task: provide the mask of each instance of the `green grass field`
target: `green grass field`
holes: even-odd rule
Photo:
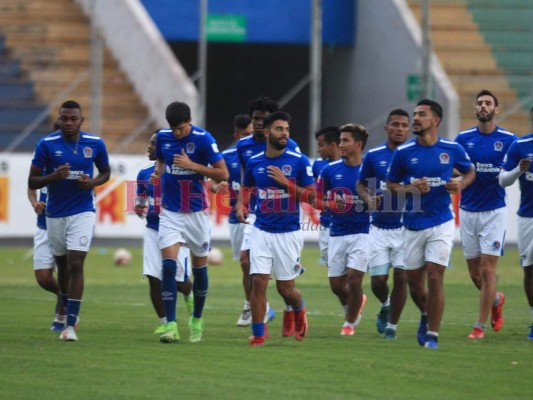
[[[38,287],[34,280],[31,260],[24,260],[28,248],[0,249],[0,295],[1,305],[0,350],[0,399],[357,399],[531,399],[530,381],[533,368],[533,343],[527,340],[530,316],[522,285],[522,273],[516,251],[511,248],[499,262],[499,289],[506,293],[505,324],[500,333],[489,331],[484,341],[474,342],[466,338],[477,315],[478,293],[469,279],[460,251],[454,253],[453,266],[446,274],[446,304],[438,352],[418,347],[415,337],[419,316],[410,298],[398,327],[398,340],[387,342],[375,331],[375,315],[380,306],[369,289],[369,278],[365,277],[365,291],[369,299],[361,323],[354,337],[341,337],[339,333],[343,320],[340,308],[327,283],[326,268],[318,266],[318,251],[309,244],[302,254],[306,272],[297,282],[306,300],[310,326],[309,337],[303,342],[280,337],[282,300],[271,285],[268,298],[278,313],[270,327],[270,338],[264,348],[251,348],[248,344],[249,329],[236,327],[235,323],[242,306],[240,267],[230,259],[228,249],[224,247],[225,261],[223,265],[209,268],[210,288],[205,313],[206,328],[204,342],[193,344],[187,342],[186,312],[181,297],[178,303],[178,320],[183,341],[172,345],[161,344],[152,332],[158,322],[148,298],[148,284],[141,276],[141,249],[131,249],[135,259],[130,266],[115,267],[112,262],[112,249],[93,248],[86,262],[85,287],[78,343],[66,343],[58,340],[58,334],[49,331],[54,309],[54,297]]]

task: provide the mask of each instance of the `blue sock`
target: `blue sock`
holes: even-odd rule
[[[68,299],[68,311],[69,309],[67,316],[67,326],[75,326],[79,312],[81,304],[81,300],[75,299]]]
[[[303,298],[300,305],[300,306],[297,307],[293,306],[293,310],[297,313],[301,312],[305,305]]]
[[[68,294],[65,294],[60,292],[60,296],[63,306],[66,315],[67,313],[68,315]]]
[[[252,323],[252,330],[253,336],[258,337],[260,337],[264,336],[264,325],[266,325],[262,322],[258,323]]]
[[[194,301],[194,305],[193,318],[201,318],[203,310],[208,289],[208,282],[207,265],[200,268],[192,268],[194,278],[193,285]]]
[[[168,322],[172,322],[176,321],[176,313],[177,291],[176,282],[175,277],[177,269],[177,261],[174,259],[163,259],[162,268],[162,281],[161,285],[162,293],[162,298],[164,306],[167,319]]]

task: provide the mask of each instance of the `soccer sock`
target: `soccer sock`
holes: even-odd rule
[[[383,308],[390,307],[390,296],[388,296],[386,302],[382,304],[382,306]]]
[[[386,329],[391,329],[395,331],[397,330],[397,324],[395,324],[387,323]]]
[[[300,312],[304,309],[305,305],[304,301],[302,298],[300,306],[297,307],[293,306],[293,310],[294,308],[295,313],[299,313]]]
[[[243,310],[250,310],[250,303],[249,301],[245,301],[244,303]]]
[[[77,299],[68,299],[68,309],[69,311],[67,317],[67,326],[75,326],[77,321],[81,304],[81,300]]]
[[[500,303],[500,297],[498,293],[496,293],[496,297],[493,303],[493,307],[497,307]]]
[[[345,321],[343,325],[343,327],[348,327],[355,328],[355,323],[351,323],[347,321]]]
[[[474,322],[476,323],[472,326],[475,328],[479,329],[483,331],[485,331],[486,326],[487,325],[479,322]]]
[[[258,337],[263,337],[265,334],[265,324],[262,322],[258,323],[252,323],[252,330],[253,336]]]
[[[66,316],[64,315],[60,315],[56,313],[55,318],[53,322],[62,323],[64,324],[66,321]]]
[[[162,263],[162,280],[161,284],[162,294],[162,298],[165,310],[167,321],[171,322],[176,321],[176,313],[177,289],[175,279],[177,268],[177,260],[165,258]]]
[[[194,305],[193,318],[201,318],[203,310],[208,289],[208,280],[207,265],[200,268],[193,268],[193,274],[194,278],[193,285],[194,301]]]
[[[162,324],[166,324],[168,322],[166,317],[163,317],[159,319],[160,323]]]
[[[290,312],[293,311],[293,307],[291,305],[287,304],[285,304],[284,309],[284,311]]]
[[[65,294],[60,292],[60,297],[63,305],[64,311],[65,309],[65,314],[68,314],[68,294]]]
[[[348,310],[348,305],[346,304],[347,305],[343,305],[341,306],[344,314],[346,314]]]
[[[428,336],[432,336],[437,338],[439,336],[438,332],[430,331],[428,329],[427,334]]]

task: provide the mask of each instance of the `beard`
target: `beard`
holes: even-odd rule
[[[287,146],[287,144],[282,144],[277,141],[279,140],[271,137],[273,136],[269,136],[269,140],[268,138],[269,143],[274,149],[278,150],[282,150],[286,148]]]
[[[484,116],[476,112],[476,116],[479,122],[487,122],[492,121],[495,115],[495,111],[493,109],[493,111]]]
[[[417,136],[421,136],[423,134],[423,130],[421,129],[417,130],[413,129],[412,132],[413,134]]]

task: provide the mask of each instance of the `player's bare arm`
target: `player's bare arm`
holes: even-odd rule
[[[217,183],[229,179],[229,174],[224,158],[216,162],[210,167],[197,163],[193,162],[186,153],[183,148],[181,154],[175,154],[173,160],[173,165],[185,169],[191,170],[196,172],[206,177],[211,179]]]
[[[43,213],[45,209],[46,205],[45,203],[38,200],[37,197],[37,193],[35,190],[29,189],[27,191],[28,198],[30,202],[30,203],[34,209],[35,213],[39,215]]]
[[[42,169],[33,165],[30,168],[30,173],[28,181],[28,187],[33,190],[40,189],[55,181],[65,179],[69,176],[70,168],[70,164],[66,163],[58,167],[53,173],[46,175],[42,176]]]

